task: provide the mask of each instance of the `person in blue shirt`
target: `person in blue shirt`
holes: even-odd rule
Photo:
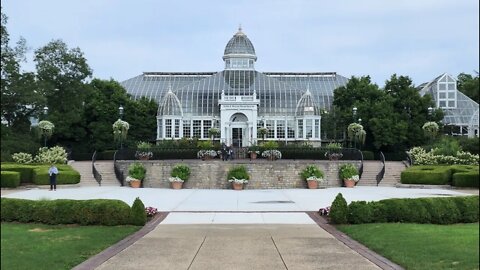
[[[48,171],[50,178],[50,191],[54,190],[55,192],[56,190],[56,177],[58,173],[58,171],[57,167],[53,164],[52,164]]]

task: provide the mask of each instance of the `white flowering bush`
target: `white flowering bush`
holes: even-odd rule
[[[479,155],[475,155],[468,152],[461,151],[457,151],[456,156],[444,155],[437,155],[434,153],[438,150],[435,148],[428,152],[424,149],[420,147],[413,147],[410,151],[406,152],[411,155],[414,165],[435,165],[439,164],[452,165],[456,164],[469,165],[479,165]]]
[[[14,153],[12,156],[12,160],[13,158],[14,162],[22,164],[28,164],[33,162],[33,158],[31,154],[22,152],[18,152],[20,153]]]
[[[350,178],[350,179],[354,181],[354,182],[358,182],[360,179],[359,175],[355,175]]]
[[[67,162],[67,153],[66,151],[63,147],[57,146],[49,148],[45,147],[40,148],[37,155],[36,156],[35,155],[34,162],[39,163],[48,163],[63,164]]]
[[[209,157],[213,158],[217,156],[217,152],[214,150],[199,150],[197,153],[197,158],[202,158]]]
[[[273,149],[275,150],[266,150],[262,152],[262,157],[266,158],[281,159],[282,157],[281,151]]]

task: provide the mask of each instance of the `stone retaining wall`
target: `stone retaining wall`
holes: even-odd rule
[[[325,161],[303,160],[285,160],[269,161],[261,159],[259,160],[236,160],[232,161],[210,160],[205,161],[197,160],[167,160],[141,161],[145,166],[147,171],[143,186],[147,188],[170,188],[170,183],[168,180],[172,167],[181,163],[188,165],[192,171],[189,180],[184,183],[183,188],[202,189],[230,189],[231,185],[226,178],[228,170],[235,165],[244,165],[247,169],[250,175],[250,180],[244,189],[271,189],[294,188],[306,188],[306,182],[301,179],[299,174],[307,165],[314,164],[324,171],[326,180],[325,182],[320,184],[319,187],[338,187],[342,185],[342,181],[338,177],[338,166],[345,163],[353,163],[359,166],[360,161]],[[124,176],[128,176],[128,166],[134,161],[116,161]]]

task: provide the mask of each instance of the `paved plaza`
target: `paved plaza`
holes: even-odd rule
[[[2,190],[2,197],[29,199],[118,199],[132,205],[135,198],[139,197],[145,205],[155,207],[162,212],[166,212],[166,217],[142,236],[128,240],[121,245],[114,246],[108,251],[102,252],[74,269],[84,269],[239,269],[399,269],[395,264],[383,264],[360,252],[349,247],[338,235],[334,236],[314,221],[307,212],[318,211],[319,208],[329,206],[340,191],[348,202],[360,200],[373,201],[391,198],[403,198],[459,196],[478,194],[478,190],[425,189],[381,187],[330,188],[313,190],[303,189],[249,190],[236,191],[232,190],[163,189],[119,187],[62,187],[53,192],[43,188]]]

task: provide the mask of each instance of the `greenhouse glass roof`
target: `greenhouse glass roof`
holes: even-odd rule
[[[197,73],[147,72],[121,83],[135,99],[143,97],[155,100],[159,105],[170,88],[182,105],[183,115],[213,116],[219,114],[219,108],[218,101],[223,90],[226,95],[251,95],[255,93],[260,100],[259,114],[270,115],[295,115],[297,104],[308,89],[314,102],[318,107],[314,109],[329,109],[333,101],[333,90],[346,84],[348,79],[335,73],[300,73],[260,72],[253,70],[225,70],[220,72],[211,72]]]
[[[430,82],[418,86],[421,88],[420,93],[421,95],[430,94],[435,102],[437,107],[441,108],[444,112],[444,117],[443,121],[445,125],[466,126],[474,126],[478,127],[478,122],[479,104],[461,92],[457,90],[457,83],[454,77],[448,74],[442,74]]]

